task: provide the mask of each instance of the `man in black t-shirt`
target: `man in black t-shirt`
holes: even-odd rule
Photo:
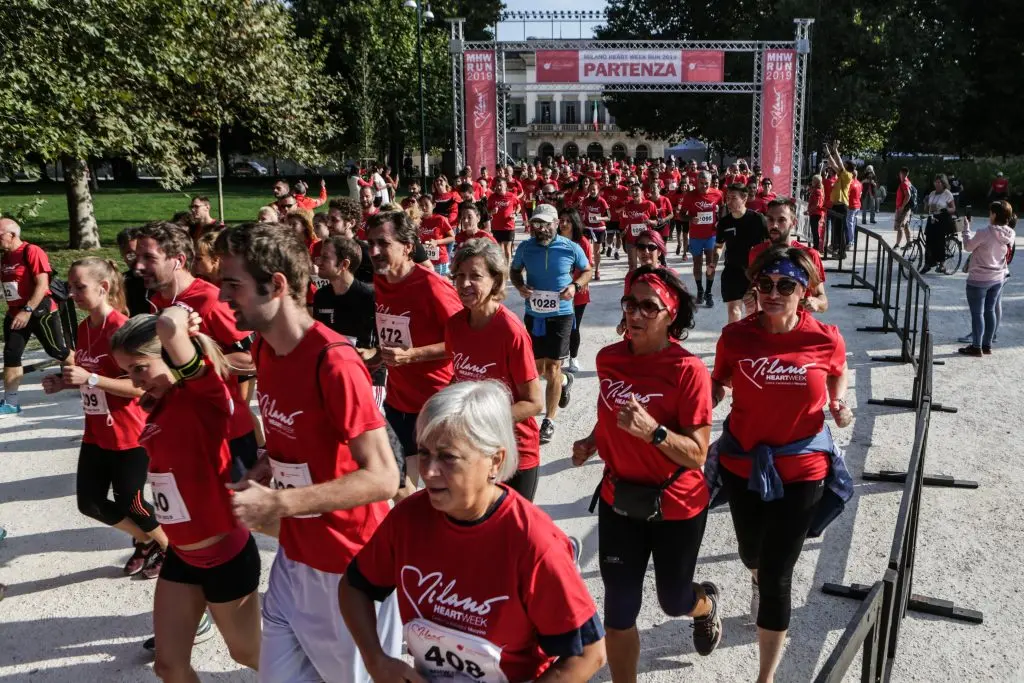
[[[124,288],[127,308],[129,316],[152,313],[153,309],[149,304],[147,291],[142,276],[137,273],[135,269],[137,234],[139,227],[128,227],[119,232],[117,236],[117,241],[121,255],[128,269],[124,274]]]
[[[313,318],[347,338],[354,346],[367,365],[373,379],[374,391],[379,407],[383,404],[386,369],[381,362],[375,320],[375,297],[372,285],[357,280],[354,275],[362,261],[362,249],[360,243],[348,237],[332,235],[324,243],[317,261],[320,276],[331,283],[316,292],[313,299]]]
[[[748,193],[747,187],[739,183],[728,186],[726,197],[728,213],[719,220],[716,231],[716,250],[721,259],[721,251],[725,249],[725,264],[721,279],[722,296],[727,306],[729,324],[743,318],[744,308],[748,316],[755,311],[754,299],[747,296],[750,289],[750,282],[746,274],[749,253],[752,247],[763,242],[769,238],[764,216],[746,208]]]
[[[463,203],[463,207],[467,203],[472,203],[477,207],[479,216],[479,227],[490,232],[490,226],[491,216],[488,210],[486,197],[478,201],[474,199],[473,186],[469,183],[461,183],[458,189],[462,197]]]

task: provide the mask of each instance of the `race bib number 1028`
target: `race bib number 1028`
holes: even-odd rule
[[[534,290],[530,295],[528,301],[531,309],[537,313],[550,313],[559,311],[560,301],[559,293],[554,291]]]

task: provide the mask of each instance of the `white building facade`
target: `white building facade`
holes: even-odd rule
[[[505,82],[509,86],[507,144],[507,154],[514,159],[535,159],[561,155],[571,159],[583,157],[596,158],[606,157],[663,158],[667,141],[629,135],[620,129],[605,105],[602,88],[600,84],[575,86],[572,92],[560,92],[554,84],[550,91],[525,88],[526,84],[536,84],[536,56],[534,52],[505,53]]]

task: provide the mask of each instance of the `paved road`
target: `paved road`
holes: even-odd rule
[[[995,355],[980,360],[957,357],[955,339],[968,327],[962,276],[934,277],[933,324],[937,333],[936,357],[947,363],[936,367],[936,400],[961,408],[957,415],[936,415],[932,425],[928,470],[979,480],[979,491],[926,490],[914,591],[956,601],[985,611],[985,626],[969,626],[913,614],[905,620],[894,680],[1024,680],[1019,657],[1024,606],[1018,579],[1022,562],[1024,470],[1015,466],[1021,452],[1012,431],[1024,421],[1024,392],[1019,381],[1024,367],[1024,274],[1019,262],[1004,297],[1005,314]],[[119,572],[130,550],[124,535],[78,515],[74,501],[75,465],[82,420],[76,395],[43,396],[36,375],[23,388],[24,415],[0,420],[0,522],[11,534],[0,547],[0,581],[11,586],[0,605],[0,678],[38,682],[156,680],[139,644],[150,632],[153,582],[124,579]],[[858,483],[856,499],[821,539],[808,541],[795,571],[793,625],[778,681],[809,681],[829,653],[855,609],[855,603],[821,594],[823,581],[870,583],[881,576],[889,550],[901,490],[895,485]],[[668,619],[658,610],[652,572],[645,583],[645,605],[639,621],[642,643],[641,678],[644,682],[750,680],[756,675],[756,631],[746,621],[749,582],[736,554],[736,542],[727,511],[711,513],[698,565],[698,580],[713,579],[723,590],[725,636],[718,651],[706,659],[694,654],[688,619]],[[600,348],[614,341],[624,260],[604,268],[583,324],[582,367],[570,407],[560,415],[555,439],[542,450],[542,477],[537,500],[564,530],[584,539],[583,574],[599,605],[603,594],[596,563],[596,519],[585,510],[602,468],[597,461],[577,470],[569,465],[570,444],[593,427],[597,391],[592,359]],[[857,419],[850,429],[836,431],[856,477],[864,469],[904,469],[912,439],[913,417],[908,411],[867,405],[867,398],[910,395],[911,368],[871,363],[867,354],[895,350],[895,336],[855,332],[858,325],[879,324],[878,312],[845,305],[868,298],[861,292],[830,288],[831,310],[822,318],[840,326],[846,338],[853,378],[850,394]],[[233,665],[219,637],[195,648],[194,664],[205,681],[253,681],[256,676]],[[723,306],[702,311],[686,345],[710,364],[725,314]],[[265,581],[275,542],[261,537]],[[724,404],[715,413],[716,432],[728,410]],[[520,314],[522,306],[514,292],[509,304]],[[610,681],[605,669],[594,680]]]

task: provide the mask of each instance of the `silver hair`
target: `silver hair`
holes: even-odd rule
[[[507,388],[498,381],[489,380],[478,382],[461,382],[449,386],[432,396],[424,405],[416,421],[417,443],[429,443],[443,436],[465,440],[474,449],[487,458],[500,449],[505,448],[506,456],[496,480],[505,482],[517,472],[519,460],[511,411],[512,397]]]
[[[698,177],[709,181],[711,180],[711,174],[708,170],[704,170],[699,172]]]
[[[12,233],[16,238],[20,239],[21,228],[19,224],[12,219],[6,218],[0,218],[0,234],[5,233]]]
[[[450,270],[454,278],[463,263],[474,257],[481,257],[490,275],[495,281],[492,296],[501,302],[505,297],[505,286],[509,276],[507,263],[500,247],[492,241],[484,237],[467,240],[455,253],[452,265]]]

